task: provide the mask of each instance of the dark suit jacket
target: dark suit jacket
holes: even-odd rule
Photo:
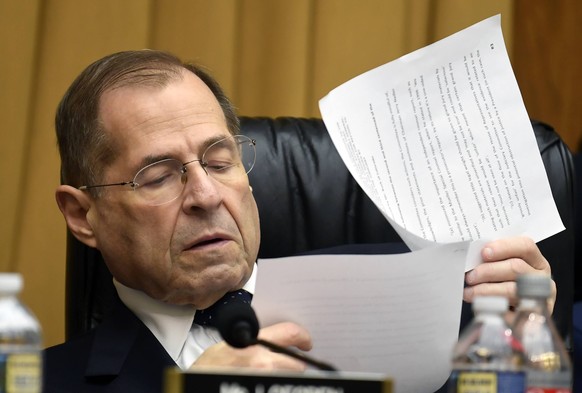
[[[158,393],[162,392],[163,371],[167,366],[175,366],[175,363],[148,328],[119,300],[113,310],[97,328],[80,337],[50,348],[45,351],[45,393],[60,392],[123,392]]]

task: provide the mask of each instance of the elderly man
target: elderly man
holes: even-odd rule
[[[99,250],[113,276],[119,299],[118,305],[102,324],[86,335],[46,350],[46,391],[82,392],[160,392],[164,367],[177,365],[183,369],[208,365],[303,370],[305,365],[284,355],[255,346],[244,349],[233,349],[224,343],[215,329],[198,322],[198,316],[225,295],[253,292],[260,233],[257,207],[247,177],[255,158],[254,141],[238,134],[238,119],[228,99],[214,80],[203,71],[164,52],[145,50],[116,53],[94,62],[75,80],[60,103],[55,120],[61,157],[64,183],[56,190],[56,199],[71,232],[82,242]],[[512,238],[489,243],[483,251],[484,263],[468,274],[465,301],[481,294],[501,294],[514,298],[514,281],[518,273],[535,270],[550,272],[549,264],[532,241],[524,238]],[[261,329],[260,336],[281,345],[307,350],[311,347],[309,332],[294,323],[282,323]]]

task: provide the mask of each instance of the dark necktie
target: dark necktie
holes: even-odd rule
[[[215,327],[214,322],[221,309],[224,305],[233,303],[244,304],[250,304],[252,299],[252,295],[243,289],[241,289],[226,294],[214,304],[206,309],[202,310],[197,310],[195,314],[194,323],[202,326],[211,327]]]

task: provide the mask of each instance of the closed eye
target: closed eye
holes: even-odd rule
[[[205,166],[207,171],[214,172],[224,172],[224,171],[233,167],[237,165],[237,163],[236,162],[220,160],[214,160],[207,162]]]
[[[157,188],[162,187],[173,179],[176,175],[177,174],[168,172],[154,178],[148,179],[144,182],[143,183],[138,185],[139,187],[148,188]]]

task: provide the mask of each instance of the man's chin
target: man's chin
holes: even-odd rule
[[[173,299],[169,302],[175,304],[194,304],[201,308],[206,304],[210,305],[219,299],[228,292],[234,291],[243,287],[250,277],[252,272],[252,264],[249,268],[247,261],[242,261],[234,264],[228,263],[209,263],[208,266],[200,270],[200,265],[196,269],[187,267],[178,274],[178,279],[172,286],[178,289],[168,297]],[[188,277],[193,277],[193,280],[189,280]]]

